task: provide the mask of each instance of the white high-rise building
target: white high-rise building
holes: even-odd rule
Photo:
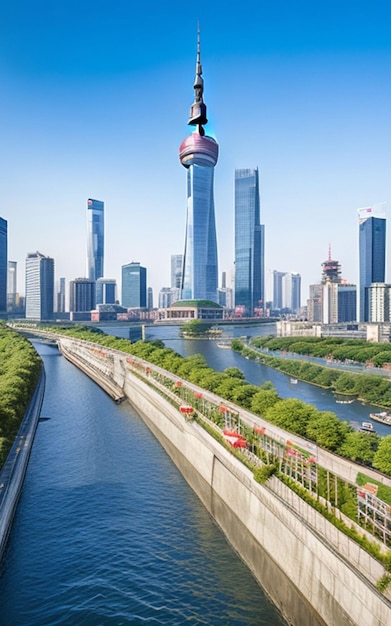
[[[54,259],[50,257],[45,256],[39,252],[28,254],[26,260],[26,289],[25,293],[26,301],[26,319],[43,320],[49,320],[53,317],[54,303]]]

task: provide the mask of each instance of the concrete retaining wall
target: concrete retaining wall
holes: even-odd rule
[[[224,532],[231,543],[291,624],[302,626],[330,625],[335,626],[384,626],[391,623],[391,602],[376,590],[375,584],[384,572],[383,567],[374,559],[274,477],[264,487],[255,482],[250,471],[196,423],[186,421],[181,413],[143,380],[128,371],[123,377],[123,392],[154,433]],[[117,384],[126,368],[126,357],[116,353],[114,357],[113,370],[116,374]],[[74,353],[74,363],[79,359]],[[90,358],[87,351],[83,358]]]

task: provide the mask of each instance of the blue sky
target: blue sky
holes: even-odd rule
[[[318,282],[331,243],[332,256],[340,261],[344,278],[357,282],[357,208],[390,201],[391,133],[391,40],[389,34],[391,3],[384,1],[358,2],[247,2],[241,5],[215,1],[197,4],[198,16],[192,2],[134,2],[130,0],[84,0],[50,1],[4,0],[0,9],[0,215],[8,220],[10,260],[18,261],[18,290],[24,294],[24,262],[27,253],[38,250],[56,259],[56,276],[71,279],[86,274],[86,205],[88,196],[105,201],[106,220],[105,275],[120,279],[120,265],[137,260],[147,267],[156,302],[159,289],[170,282],[170,254],[182,253],[185,227],[185,172],[178,160],[178,147],[190,130],[187,124],[195,67],[197,20],[201,26],[201,49],[210,132],[220,142],[220,158],[215,170],[215,199],[220,271],[230,272],[233,262],[234,168],[259,167],[261,188],[261,220],[266,229],[266,268],[301,273],[303,280],[302,301],[308,297],[308,284]]]

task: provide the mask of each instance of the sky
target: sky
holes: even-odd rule
[[[25,255],[37,251],[54,258],[56,278],[65,276],[67,281],[86,275],[87,198],[96,198],[105,202],[105,276],[120,281],[121,266],[135,260],[147,268],[148,285],[153,288],[155,306],[160,288],[170,285],[170,256],[183,253],[186,203],[186,172],[177,159],[180,142],[193,130],[187,124],[193,94],[198,20],[201,28],[201,55],[208,119],[207,132],[218,140],[220,153],[215,172],[215,204],[220,272],[232,272],[234,257],[234,169],[259,167],[262,222],[265,226],[265,271],[299,272],[302,277],[302,304],[308,297],[308,284],[320,282],[321,265],[329,253],[342,264],[342,276],[355,284],[358,278],[358,208],[386,202],[387,212],[391,198],[390,172],[391,168],[391,3],[387,0],[266,2],[250,0],[242,4],[211,0],[207,2],[108,0],[3,0],[0,10],[0,216],[8,221],[8,260],[18,261],[18,291],[23,295]]]

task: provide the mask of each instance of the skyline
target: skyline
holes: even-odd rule
[[[0,216],[8,221],[8,259],[18,262],[18,292],[23,293],[26,254],[37,251],[55,259],[56,280],[64,275],[68,281],[86,274],[87,198],[97,198],[105,203],[105,277],[120,280],[121,266],[135,260],[146,267],[156,306],[159,288],[170,285],[170,255],[183,253],[186,209],[186,182],[177,149],[188,130],[187,113],[192,102],[197,20],[190,8],[174,2],[168,7],[156,7],[152,19],[145,9],[122,2],[69,2],[65,8],[42,0],[33,7],[21,0],[4,9],[0,29],[0,75],[4,93],[0,102],[1,164]],[[363,3],[341,7],[334,1],[320,8],[306,2],[274,8],[248,2],[245,14],[230,9],[218,12],[221,2],[211,2],[208,15],[201,17],[202,62],[210,133],[219,141],[220,155],[215,174],[215,202],[220,284],[222,271],[231,272],[234,256],[234,169],[259,168],[261,209],[261,223],[265,225],[265,269],[301,273],[303,304],[308,296],[308,284],[319,282],[329,245],[342,267],[342,277],[358,285],[358,208],[389,201],[391,128],[390,119],[391,86],[388,80],[391,48],[387,30],[391,9],[385,2],[375,2],[370,9]]]

